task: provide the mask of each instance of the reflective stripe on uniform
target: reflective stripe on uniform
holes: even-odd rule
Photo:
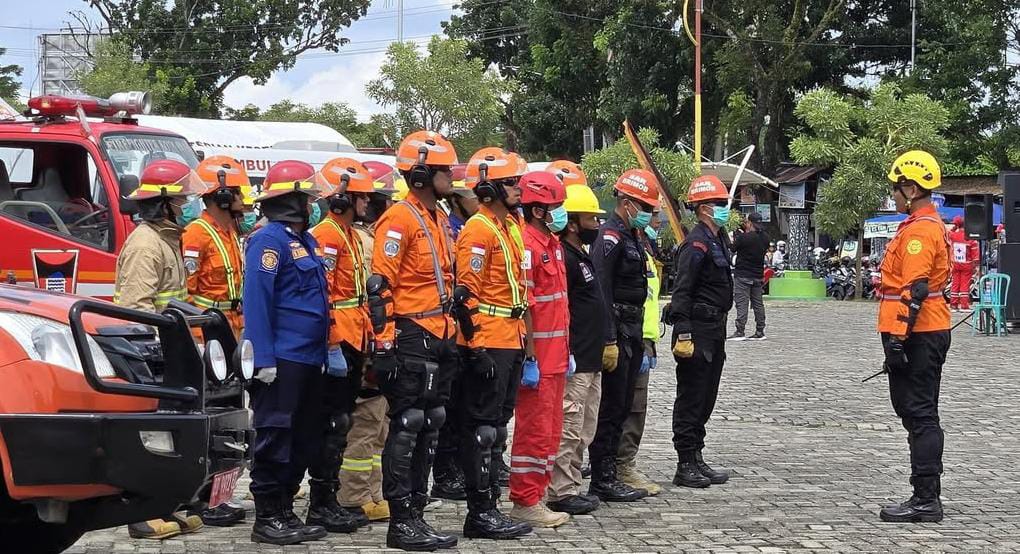
[[[555,293],[550,295],[535,295],[535,301],[540,303],[547,302],[551,302],[565,297],[564,293],[560,292]]]
[[[239,300],[235,301],[225,300],[227,301],[219,301],[198,295],[192,295],[192,303],[197,306],[209,309],[212,308],[223,310],[236,310],[239,305]]]
[[[355,245],[352,245],[346,233],[332,218],[327,218],[321,223],[331,225],[343,241],[345,246],[352,256],[354,260],[353,264],[353,277],[355,292],[355,296],[348,299],[331,303],[331,309],[344,309],[358,307],[365,303],[365,293],[364,289],[367,278],[367,272],[363,262],[364,258],[363,246],[360,241],[356,241]]]
[[[345,457],[341,466],[341,470],[347,471],[364,472],[368,472],[372,471],[373,465],[373,458],[360,459],[348,458]]]
[[[563,337],[567,336],[566,331],[562,330],[553,331],[543,332],[536,331],[532,332],[532,337],[536,339],[545,339]]]
[[[235,269],[232,263],[228,252],[219,235],[216,231],[208,222],[201,218],[195,220],[195,223],[204,230],[211,237],[218,252],[224,263],[228,292],[228,300],[240,300],[240,288],[239,283],[235,283],[235,276],[240,277],[239,268]],[[240,252],[240,246],[237,242],[238,251]]]
[[[353,308],[361,306],[365,303],[364,302],[361,297],[357,297],[330,303],[330,308],[336,310]]]
[[[155,295],[153,303],[156,309],[160,310],[166,307],[170,301],[175,299],[185,301],[187,297],[187,290],[182,289],[160,292]],[[119,291],[115,291],[113,302],[117,304],[121,295]]]
[[[506,241],[496,224],[481,212],[478,212],[467,221],[475,219],[480,220],[493,234],[497,239],[502,250],[505,265],[506,277],[511,290],[511,303],[513,307],[522,307],[525,305],[522,301],[522,292],[519,285],[518,278],[513,269],[514,264],[511,255],[510,245]],[[510,317],[510,315],[502,315],[501,317]]]
[[[494,317],[509,318],[519,319],[523,314],[523,310],[524,306],[512,307],[505,307],[482,303],[478,303],[478,312],[481,314]],[[521,314],[516,317],[514,315],[514,309],[519,309]]]

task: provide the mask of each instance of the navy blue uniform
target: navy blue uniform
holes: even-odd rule
[[[247,239],[243,300],[246,324],[245,336],[253,342],[256,368],[277,367],[277,377],[270,385],[254,379],[250,389],[256,435],[253,458],[251,490],[254,496],[275,494],[294,495],[308,466],[318,452],[321,440],[322,368],[326,360],[329,323],[326,277],[323,262],[316,252],[317,244],[309,233],[297,234],[281,222],[272,222]]]
[[[617,368],[602,375],[602,392],[596,433],[589,447],[589,454],[593,470],[602,465],[612,469],[615,478],[615,465],[624,423],[632,407],[635,387],[643,355],[642,331],[643,321],[643,308],[647,295],[647,279],[652,271],[637,231],[628,227],[615,211],[600,228],[598,237],[591,247],[590,257],[609,312],[604,336],[606,344],[616,343],[619,352]]]
[[[731,274],[729,241],[724,229],[715,234],[703,223],[697,223],[680,248],[675,265],[676,280],[667,317],[673,328],[673,341],[691,339],[694,343],[694,355],[689,358],[676,358],[677,390],[673,413],[673,443],[681,457],[702,450],[704,446],[705,426],[715,406],[723,366],[726,356],[724,347],[727,314],[733,303],[733,279]]]

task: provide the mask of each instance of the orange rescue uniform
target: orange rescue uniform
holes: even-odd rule
[[[471,312],[475,333],[470,343],[460,334],[457,343],[462,346],[504,349],[522,349],[525,331],[523,314],[527,304],[528,293],[522,269],[523,249],[514,236],[513,230],[519,225],[512,215],[500,222],[488,206],[481,205],[477,213],[464,224],[457,240],[457,284],[465,286],[472,294],[465,304]]]
[[[243,319],[241,307],[243,260],[240,238],[234,228],[225,229],[207,212],[203,212],[200,217],[188,225],[183,232],[182,241],[183,258],[187,276],[188,302],[202,309],[215,308],[221,310],[227,317],[236,336],[240,336],[243,329]]]
[[[950,312],[942,293],[950,279],[951,247],[945,227],[935,207],[927,206],[916,211],[901,223],[894,238],[890,242],[880,270],[882,277],[878,326],[878,332],[901,336],[908,335],[907,323],[912,284],[919,280],[927,279],[930,293],[919,312],[914,326],[909,332],[943,331],[951,328]]]
[[[408,318],[433,335],[444,339],[452,337],[456,331],[454,321],[449,314],[448,305],[452,296],[453,282],[453,246],[446,214],[441,210],[429,211],[415,195],[408,195],[407,199],[386,210],[376,224],[374,251],[372,257],[372,273],[383,276],[389,285],[383,296],[392,298],[392,303],[388,304],[387,313],[391,316],[382,333],[377,334],[376,341],[383,349],[391,348],[395,340],[394,316]],[[425,228],[432,239],[432,245],[427,238]]]
[[[367,351],[367,345],[369,325],[366,290],[367,272],[361,240],[351,225],[346,224],[335,214],[329,213],[324,220],[314,227],[310,232],[319,244],[327,271],[328,295],[330,304],[331,326],[328,343],[335,345],[344,342],[362,353]]]

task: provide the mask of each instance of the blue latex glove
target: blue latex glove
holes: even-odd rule
[[[651,369],[656,369],[657,365],[657,356],[650,356],[649,359],[650,360],[649,367]]]
[[[540,377],[539,367],[536,360],[532,358],[524,360],[521,385],[525,387],[536,389],[538,388]]]
[[[570,353],[568,360],[568,364],[567,379],[572,378],[576,371],[576,364],[574,355]]]
[[[348,365],[346,360],[340,347],[335,347],[328,350],[327,374],[336,377],[346,377],[348,373]]]
[[[647,354],[643,354],[641,365],[639,371],[640,374],[645,374],[649,372],[650,368],[650,358]]]

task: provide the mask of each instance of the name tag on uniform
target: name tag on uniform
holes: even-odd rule
[[[291,257],[295,260],[297,260],[308,256],[308,252],[299,242],[295,241],[291,241],[289,245],[291,252]]]

